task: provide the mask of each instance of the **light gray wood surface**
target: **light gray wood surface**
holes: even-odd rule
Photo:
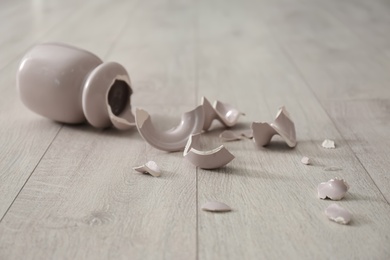
[[[0,259],[344,259],[390,259],[390,243],[389,110],[390,87],[390,2],[385,0],[364,1],[308,0],[181,1],[177,0],[147,1],[18,1],[0,0],[0,196]],[[182,158],[182,154],[158,151],[142,140],[136,130],[121,132],[114,129],[94,129],[87,125],[69,126],[52,122],[28,111],[19,100],[15,79],[18,63],[24,52],[36,43],[45,41],[61,41],[90,50],[105,60],[120,62],[129,71],[133,86],[132,104],[150,112],[161,130],[178,124],[181,113],[195,108],[203,95],[212,101],[217,99],[231,104],[247,114],[236,128],[247,129],[252,121],[271,121],[280,106],[285,105],[296,124],[298,146],[291,150],[277,136],[268,148],[257,149],[250,139],[224,144],[236,157],[228,166],[215,170],[198,169]],[[337,203],[353,213],[352,223],[345,227],[325,218],[324,209],[333,202],[317,199],[316,188],[318,184],[336,176],[345,178],[351,187],[345,199]],[[131,168],[154,159],[164,171],[160,178],[138,174]],[[224,129],[215,121],[211,130],[202,136],[203,149],[213,148],[221,143],[218,136]],[[233,212],[218,214],[201,211],[200,206],[211,199],[225,202],[233,208]],[[323,149],[320,142],[327,138],[334,139],[337,147],[334,151]],[[306,166],[299,162],[303,155],[312,158],[314,165]],[[338,167],[339,171],[325,171],[328,166]]]

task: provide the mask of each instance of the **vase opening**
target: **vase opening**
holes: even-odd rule
[[[120,80],[115,80],[113,84],[110,88],[108,95],[108,103],[110,106],[113,114],[117,116],[123,112],[126,107],[130,97],[132,93],[132,91],[128,84],[124,81]]]

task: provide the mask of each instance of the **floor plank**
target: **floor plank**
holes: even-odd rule
[[[2,108],[1,121],[4,125],[1,136],[4,141],[2,153],[3,157],[1,176],[2,177],[1,190],[4,190],[6,195],[2,197],[2,202],[0,205],[0,216],[2,217],[25,183],[55,137],[60,130],[61,125],[51,122],[31,113],[20,101],[15,87],[16,83],[15,77],[19,61],[17,60],[8,67],[2,71],[1,86],[3,92],[1,104]],[[96,25],[95,20],[90,19],[90,22],[85,22],[85,15],[88,14],[84,10],[76,16],[68,21],[61,26],[57,28],[57,33],[43,37],[40,41],[64,41],[63,38],[72,39],[69,35],[69,29],[72,28],[74,37],[78,40],[77,36],[82,34],[85,35],[85,28],[81,26],[79,31],[74,29],[79,24],[83,24],[92,28]],[[118,9],[127,11],[132,7],[130,2],[126,4],[128,8],[126,10],[122,4],[115,7],[109,8],[108,2],[102,1],[100,4],[96,3],[95,9],[90,8],[90,17],[97,13],[97,8],[107,11],[99,13],[103,16],[114,13]],[[104,54],[103,47],[107,54],[113,42],[103,41],[104,44],[96,45],[95,50]],[[122,15],[110,20],[122,26],[127,22],[126,13],[122,10]],[[118,35],[119,31],[100,27],[98,32],[102,33],[106,30],[108,36],[113,31]],[[18,55],[25,47],[18,47],[13,49],[18,51]],[[34,39],[27,37],[24,39],[31,44]],[[42,129],[39,128],[43,121]],[[46,8],[52,8],[49,4]],[[57,7],[61,10],[61,4]],[[15,163],[15,157],[19,159]],[[92,38],[88,38],[90,42]]]
[[[80,14],[85,12],[85,2],[73,1],[51,1],[48,3],[43,3],[40,1],[33,1],[25,0],[23,1],[12,1],[12,4],[2,1],[0,5],[3,11],[0,14],[1,23],[0,26],[0,35],[3,35],[0,39],[0,70],[6,66],[11,62],[20,58],[26,50],[38,41],[43,36],[53,30],[65,20],[75,14]]]
[[[278,9],[274,16],[280,21],[271,23],[272,19],[266,19],[272,31],[279,32],[278,34],[273,34],[297,70],[320,102],[339,130],[342,136],[347,139],[349,145],[365,168],[370,168],[369,174],[389,202],[389,180],[383,170],[387,160],[387,155],[382,153],[376,153],[382,160],[375,159],[376,164],[370,163],[372,157],[367,154],[362,155],[359,151],[362,147],[363,140],[368,143],[371,150],[385,150],[388,146],[386,142],[376,142],[376,137],[363,134],[368,133],[369,125],[375,125],[376,117],[370,112],[370,118],[366,118],[367,127],[358,126],[357,122],[351,114],[347,115],[343,119],[337,114],[338,108],[344,110],[342,103],[353,104],[359,100],[363,100],[359,107],[359,112],[367,108],[365,103],[375,103],[379,100],[378,106],[382,106],[390,97],[390,90],[388,86],[390,76],[387,72],[390,68],[389,58],[382,54],[387,48],[359,40],[359,35],[349,29],[351,25],[346,25],[339,20],[340,14],[335,11],[335,7],[327,11],[317,5],[310,4],[306,0],[301,3]],[[361,11],[361,5],[355,6],[348,2],[349,13]],[[314,20],[313,24],[317,26],[316,30],[310,30],[310,26],[301,22],[304,20]],[[377,125],[378,132],[387,132],[387,125]],[[361,134],[350,140],[352,127],[356,133],[359,128]],[[372,30],[366,27],[367,38],[375,38]],[[306,34],[293,34],[293,28],[300,28]],[[389,36],[382,35],[382,41],[390,41]],[[382,19],[386,21],[378,11],[379,18],[378,24]],[[293,18],[286,23],[282,23],[287,17]],[[337,108],[331,106],[336,104]],[[344,127],[350,125],[349,129]],[[351,19],[357,23],[356,19]]]
[[[184,161],[181,153],[168,153],[156,150],[142,140],[136,130],[121,132],[114,130],[95,130],[87,126],[65,126],[58,135],[0,225],[0,257],[11,258],[28,250],[31,258],[109,259],[113,258],[150,259],[162,258],[171,259],[196,259],[196,169]],[[128,67],[134,86],[133,105],[142,107],[152,114],[162,129],[179,123],[180,114],[195,107],[195,86],[194,81],[195,69],[193,32],[189,33],[190,40],[180,40],[194,24],[194,11],[179,1],[168,1],[156,3],[151,1],[132,5],[135,9],[131,12],[121,5],[93,6],[79,30],[74,29],[78,21],[70,19],[60,32],[44,37],[49,40],[58,39],[88,47],[97,53],[112,52],[105,59],[121,62]],[[155,178],[135,173],[131,168],[144,163],[148,160],[155,160],[163,170],[163,177]],[[145,44],[143,37],[132,37],[143,33],[152,36],[166,35],[167,43],[153,42],[141,53],[139,47]],[[104,34],[101,29],[106,27],[108,39],[116,41],[103,40],[100,44],[94,44],[94,40]],[[176,16],[169,16],[171,7],[182,9],[187,13]],[[115,14],[116,19],[106,26],[96,26]],[[95,20],[91,18],[98,8],[106,12]],[[82,31],[95,29],[90,35],[83,35]],[[157,27],[166,16],[165,27]],[[117,26],[122,18],[126,18],[123,26]],[[12,246],[8,243],[17,239],[18,243]],[[182,22],[182,26],[176,26],[178,21]],[[166,106],[166,102],[171,102],[172,106]],[[172,95],[170,91],[175,91],[177,95]],[[73,35],[66,39],[66,34]]]
[[[199,259],[279,259],[284,257],[306,259],[349,258],[368,258],[372,256],[383,258],[390,254],[386,246],[389,242],[389,204],[359,161],[312,92],[272,34],[267,34],[268,24],[260,22],[256,15],[241,4],[230,3],[223,6],[220,1],[205,1],[200,4],[199,35],[199,92],[213,99],[217,98],[233,104],[247,114],[243,124],[248,128],[251,121],[270,121],[274,117],[278,107],[285,104],[295,120],[299,143],[292,151],[282,143],[278,142],[266,149],[256,149],[253,143],[247,140],[225,144],[237,158],[228,166],[216,171],[199,170],[198,187],[198,208],[208,200],[219,200],[233,207],[233,213],[211,214],[199,210]],[[316,196],[316,185],[336,176],[346,179],[352,186],[349,196],[338,203],[354,213],[354,221],[351,226],[345,227],[329,222],[322,211],[332,202],[319,200]],[[217,128],[204,139],[204,148],[210,148],[219,145],[217,137],[221,130]],[[320,143],[326,138],[334,139],[338,145],[336,150],[324,150]],[[299,163],[303,155],[313,158],[314,164],[308,167]],[[336,172],[324,171],[326,166],[337,166],[343,170]],[[376,242],[367,244],[366,236]]]
[[[264,259],[297,258],[302,259],[365,258],[386,259],[390,257],[390,189],[388,147],[390,61],[388,28],[390,8],[388,1],[284,0],[231,0],[191,1],[173,0],[151,1],[49,1],[17,1],[3,0],[0,5],[0,106],[0,259]],[[14,87],[18,59],[32,44],[43,41],[61,41],[90,50],[105,60],[119,62],[128,69],[133,86],[132,105],[150,111],[157,126],[163,130],[178,124],[180,115],[199,104],[201,96],[230,103],[247,114],[240,119],[239,129],[247,129],[252,121],[272,121],[280,105],[285,105],[296,123],[298,146],[291,150],[277,136],[269,147],[258,149],[249,139],[223,144],[237,157],[226,167],[210,171],[198,169],[183,159],[181,153],[166,153],[155,149],[143,141],[135,129],[127,132],[94,129],[88,125],[62,126],[31,113],[20,102]],[[317,199],[316,188],[318,184],[336,176],[345,178],[352,187],[345,198],[337,203],[352,212],[353,220],[349,226],[338,225],[325,218],[324,209],[333,202]],[[148,160],[155,160],[164,172],[161,178],[135,173],[131,168]],[[219,200],[231,206],[234,212],[219,214],[200,211],[201,205],[210,200]],[[201,136],[204,150],[222,144],[217,135],[224,129],[216,122],[211,131]],[[336,150],[322,149],[321,142],[326,138],[335,139]],[[310,167],[300,163],[301,156],[309,156],[314,162]],[[334,171],[325,170],[329,165],[339,169]]]
[[[41,118],[38,118],[25,108],[19,99],[15,86],[15,77],[18,64],[15,62],[0,72],[0,89],[2,93],[0,96],[0,122],[1,126],[0,131],[0,141],[1,145],[0,154],[1,161],[0,166],[0,197],[0,219],[2,218],[46,151],[48,147],[60,130],[61,125]]]

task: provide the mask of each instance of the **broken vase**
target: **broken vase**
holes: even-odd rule
[[[34,46],[23,57],[17,72],[17,87],[22,101],[29,109],[38,114],[53,120],[64,123],[75,124],[86,122],[97,128],[105,128],[113,125],[120,129],[127,129],[133,127],[135,119],[131,111],[130,97],[132,94],[132,90],[129,75],[123,66],[114,62],[104,62],[95,55],[87,51],[62,43],[45,43]]]

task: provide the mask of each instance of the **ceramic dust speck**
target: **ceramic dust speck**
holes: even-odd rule
[[[310,158],[309,158],[305,156],[301,159],[301,163],[306,165],[310,165],[311,163],[311,162]]]
[[[280,108],[274,121],[275,122],[269,123],[253,122],[252,125],[253,134],[254,142],[259,146],[265,146],[269,144],[271,140],[274,135],[280,135],[284,140],[288,146],[292,148],[296,146],[296,135],[294,122],[292,121],[290,116],[284,107]]]
[[[104,62],[95,55],[87,51],[62,43],[43,43],[35,46],[23,56],[17,74],[17,86],[21,100],[28,108],[38,114],[53,120],[64,123],[77,124],[87,122],[98,128],[105,128],[113,125],[121,129],[129,129],[135,125],[131,107],[130,99],[132,92],[129,75],[122,65],[114,62]],[[126,122],[118,127],[117,121]]]
[[[204,127],[203,125],[203,130],[207,131],[210,127],[214,119],[216,119],[221,122],[224,126],[228,127],[232,127],[237,124],[238,120],[241,115],[245,115],[237,110],[237,109],[230,105],[222,102],[220,101],[215,101],[212,107],[211,103],[204,97],[202,97],[202,102],[201,102],[204,109],[205,116]]]
[[[180,124],[172,129],[165,131],[158,131],[153,124],[150,115],[144,110],[140,109],[136,109],[136,125],[139,132],[145,141],[154,147],[161,150],[170,152],[182,150],[186,145],[187,141],[192,133],[201,133],[204,122],[204,114],[202,105],[198,107],[191,111],[187,112],[182,115]]]
[[[161,171],[157,164],[153,161],[149,161],[145,164],[140,166],[134,167],[132,168],[135,170],[142,173],[147,173],[155,177],[159,177],[161,175]]]
[[[325,139],[322,143],[322,147],[328,149],[335,149],[335,144],[333,140]]]
[[[348,211],[340,206],[336,204],[332,204],[325,209],[325,213],[328,218],[329,219],[337,223],[342,224],[347,224],[351,221],[352,217],[352,214]]]
[[[229,206],[224,203],[215,201],[211,201],[202,205],[201,209],[205,211],[214,212],[228,212],[232,210]]]
[[[235,158],[223,145],[211,150],[205,151],[200,150],[200,134],[196,134],[190,136],[187,143],[183,153],[183,156],[194,165],[203,169],[214,169],[219,168],[227,164]]]
[[[317,188],[318,192],[318,196],[320,199],[324,199],[328,198],[332,200],[341,200],[349,189],[349,186],[345,180],[336,177],[336,178],[329,180],[330,181],[320,183]]]

